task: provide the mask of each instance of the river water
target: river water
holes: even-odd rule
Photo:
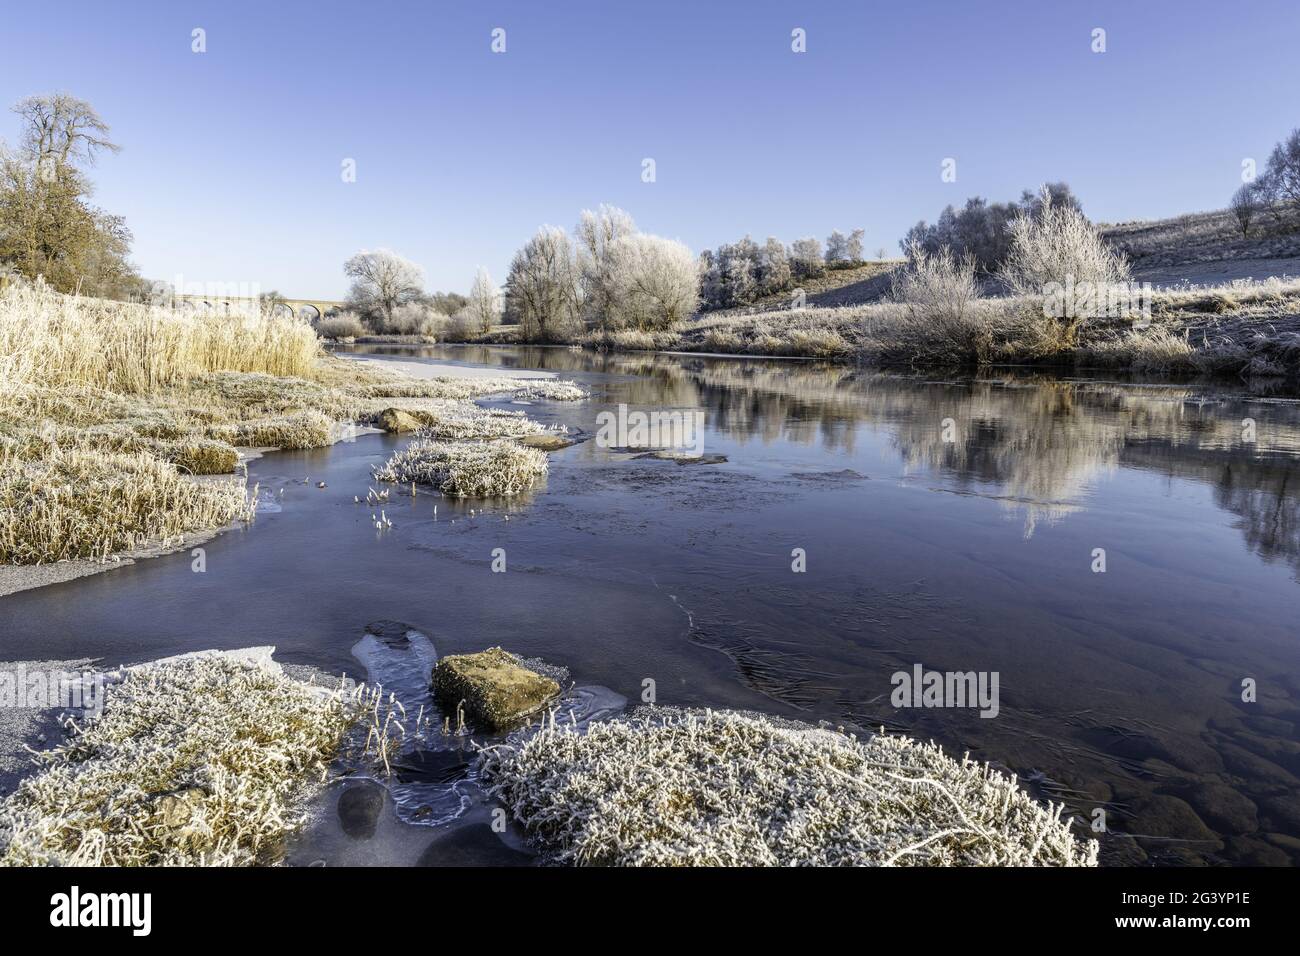
[[[703,453],[727,457],[716,465],[627,458],[589,440],[553,454],[547,483],[509,504],[394,494],[385,509],[394,526],[376,532],[364,499],[371,469],[406,439],[374,434],[329,449],[271,454],[249,466],[268,506],[251,526],[208,542],[203,574],[186,552],[0,600],[1,657],[13,660],[98,657],[113,665],[199,648],[276,644],[278,660],[356,673],[355,647],[369,623],[396,620],[428,637],[439,655],[499,646],[567,668],[578,684],[603,686],[637,703],[650,691],[661,704],[744,708],[835,725],[909,732],[1006,768],[1101,831],[1103,863],[1300,863],[1300,582],[1300,402],[1286,396],[1221,387],[996,373],[975,378],[904,375],[804,362],[666,355],[603,355],[559,349],[354,347],[383,357],[555,371],[593,389],[591,402],[502,405],[594,435],[597,413],[623,403],[634,409],[703,411]],[[983,717],[978,707],[895,707],[893,675],[916,668],[998,676],[997,716]],[[505,549],[507,573],[491,571],[496,548]]]

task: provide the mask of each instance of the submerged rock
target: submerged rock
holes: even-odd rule
[[[535,858],[529,854],[506,845],[487,823],[477,823],[458,827],[431,842],[417,862],[418,866],[474,866],[497,867],[531,866],[535,864]]]
[[[377,426],[390,433],[404,433],[419,430],[422,426],[421,421],[413,415],[403,410],[391,407],[384,410],[377,415],[375,420]]]
[[[383,786],[371,780],[359,780],[347,786],[339,798],[337,810],[340,826],[346,835],[357,840],[366,840],[373,837],[386,799],[386,792]]]
[[[647,459],[671,461],[679,465],[700,464],[719,464],[728,462],[727,456],[718,454],[706,455],[692,455],[687,453],[662,450],[658,450],[632,455],[633,459]]]
[[[517,658],[497,647],[473,654],[447,656],[439,661],[432,674],[432,691],[446,714],[454,715],[463,700],[466,714],[475,722],[492,729],[502,729],[539,710],[548,702],[559,695],[560,688],[557,682],[522,666]]]
[[[556,451],[576,444],[576,440],[568,436],[556,433],[549,432],[540,434],[528,435],[518,439],[520,444],[543,451]]]

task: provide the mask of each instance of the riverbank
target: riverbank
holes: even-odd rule
[[[1044,317],[1041,298],[992,295],[973,299],[957,319],[908,308],[887,298],[887,274],[872,278],[871,301],[799,308],[740,309],[698,313],[677,328],[653,331],[630,329],[586,332],[570,340],[549,344],[606,351],[673,352],[854,362],[885,368],[974,368],[993,365],[1023,365],[1073,371],[1106,370],[1233,377],[1294,378],[1300,370],[1300,279],[1274,277],[1261,280],[1242,278],[1210,285],[1164,284],[1151,289],[1149,310],[1139,308],[1103,319],[1066,320]],[[517,326],[501,326],[464,344],[519,345]],[[363,341],[416,346],[429,343],[416,337],[372,337]]]
[[[372,839],[386,805],[408,800],[415,785],[426,802],[443,789],[474,794],[448,820],[407,828],[408,840],[424,829],[433,840],[420,862],[455,864],[462,826],[504,803],[514,834],[477,833],[475,856],[524,865],[537,853],[548,862],[584,865],[1096,865],[1097,843],[1075,837],[1059,806],[1038,805],[1011,777],[899,735],[855,736],[753,713],[644,708],[625,719],[592,707],[590,694],[556,701],[570,722],[557,724],[556,713],[497,732],[439,708],[428,692],[436,654],[422,636],[389,623],[382,642],[361,653],[377,666],[398,661],[405,674],[390,691],[285,671],[268,647],[191,654],[107,671],[86,669],[86,662],[63,662],[62,670],[78,670],[76,688],[97,688],[97,713],[77,713],[65,729],[53,730],[53,706],[28,708],[18,732],[1,741],[47,747],[0,805],[0,865],[273,865],[355,852],[355,845]],[[506,655],[524,673],[536,668],[567,679],[567,671]],[[54,662],[0,665],[0,674],[54,669]],[[16,754],[0,753],[0,765],[8,769]]]
[[[0,595],[55,583],[203,543],[217,532],[250,521],[256,512],[258,489],[245,487],[246,462],[264,451],[318,448],[358,436],[395,408],[421,427],[448,421],[475,429],[476,437],[495,437],[493,423],[514,424],[479,408],[472,399],[509,391],[574,400],[584,393],[547,375],[485,374],[463,368],[344,360],[325,354],[306,323],[271,315],[195,316],[176,310],[62,296],[39,287],[11,287],[0,293],[0,335],[5,363],[0,391]]]

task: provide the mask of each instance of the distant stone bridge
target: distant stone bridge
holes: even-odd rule
[[[202,311],[225,312],[244,310],[255,311],[260,305],[261,299],[249,296],[215,296],[199,294],[178,294],[172,297],[177,306]],[[314,321],[334,311],[343,310],[346,306],[345,302],[330,300],[285,298],[276,302],[276,311]]]

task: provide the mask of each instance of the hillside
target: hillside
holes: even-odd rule
[[[1183,284],[1210,285],[1226,283],[1236,280],[1300,276],[1300,233],[1285,235],[1265,235],[1263,225],[1253,226],[1250,237],[1243,237],[1230,210],[1195,213],[1162,220],[1140,220],[1099,226],[1102,236],[1128,257],[1136,280],[1150,282],[1161,287]]]

